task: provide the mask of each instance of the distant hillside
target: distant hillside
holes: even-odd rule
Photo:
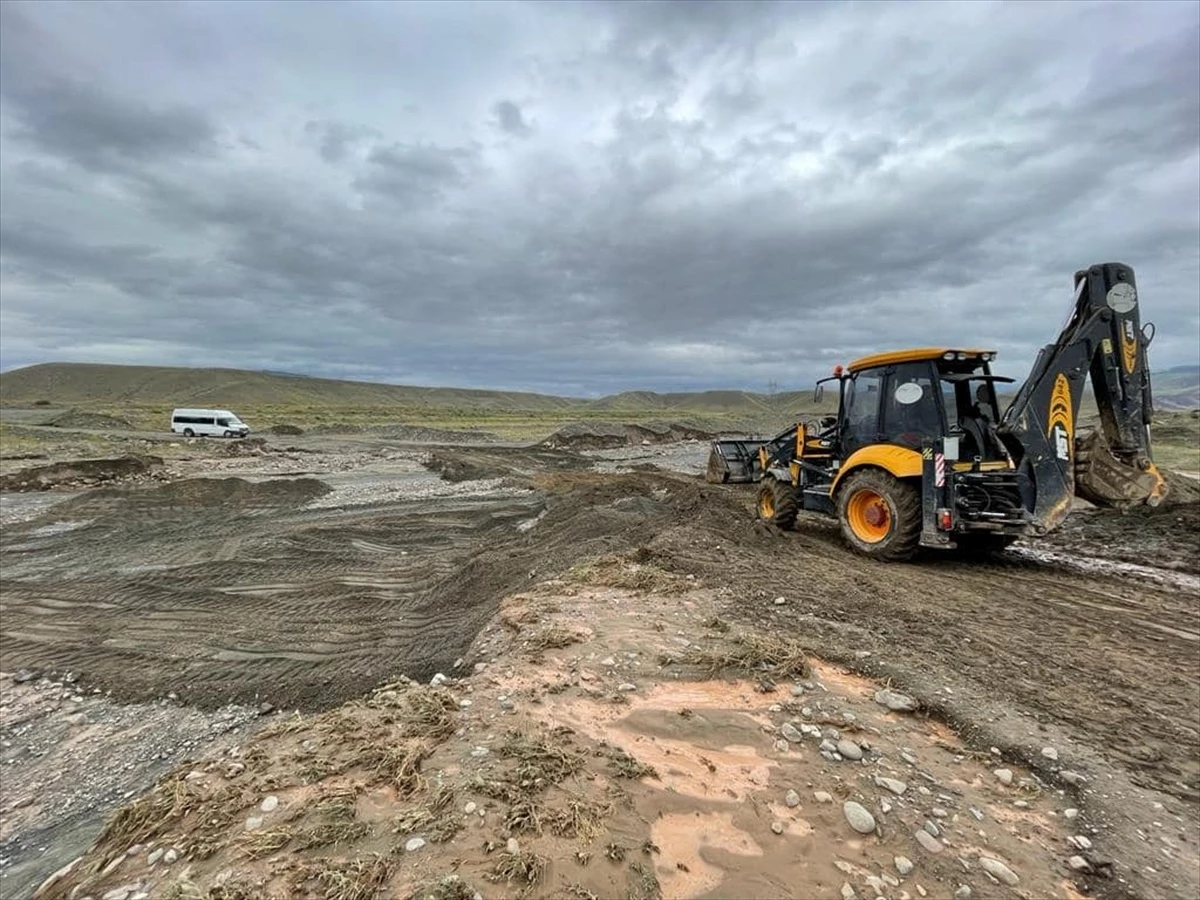
[[[1155,406],[1162,410],[1200,408],[1200,366],[1181,366],[1152,373],[1152,386]]]
[[[424,407],[495,412],[558,413],[585,412],[641,415],[680,412],[790,415],[812,408],[810,391],[786,392],[770,395],[736,391],[714,391],[687,393],[628,392],[595,400],[532,393],[408,386],[326,379],[272,372],[208,368],[201,369],[64,363],[51,363],[27,367],[0,374],[0,406],[15,407],[36,404],[55,406],[206,406],[247,409],[266,407]]]

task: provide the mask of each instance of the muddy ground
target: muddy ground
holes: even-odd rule
[[[169,481],[147,486],[0,497],[5,520],[0,547],[0,671],[71,674],[83,691],[101,690],[116,703],[154,703],[171,693],[190,710],[272,707],[311,713],[330,709],[403,675],[425,683],[436,673],[468,673],[483,657],[479,637],[508,599],[604,555],[620,554],[675,584],[692,581],[709,590],[714,614],[735,629],[797,638],[813,656],[903,688],[955,728],[972,753],[997,748],[1008,766],[1025,766],[1050,790],[1063,790],[1096,830],[1089,869],[1056,873],[1101,896],[1190,897],[1200,894],[1195,862],[1200,836],[1200,580],[1187,564],[1199,539],[1195,505],[1173,506],[1143,520],[1082,510],[1075,529],[980,564],[936,556],[903,566],[874,563],[849,553],[828,521],[806,515],[793,533],[771,532],[752,521],[749,489],[702,483],[703,444],[588,455],[566,450],[484,447],[419,450],[344,439],[336,448],[286,448],[293,438],[280,436],[248,456],[224,449],[197,451],[191,460],[166,459]],[[84,849],[64,838],[58,854],[3,885],[3,896],[18,895]],[[45,823],[35,819],[9,830],[0,847],[11,868],[37,852],[27,834]],[[773,895],[764,885],[722,878],[674,895]],[[654,594],[654,579],[635,586],[644,609],[670,608],[678,594]],[[25,750],[6,736],[2,763],[12,771]],[[841,883],[825,880],[799,896],[840,896]],[[973,896],[991,896],[990,881],[975,879]],[[5,778],[0,810],[17,799]],[[482,885],[484,896],[515,894],[515,890]]]

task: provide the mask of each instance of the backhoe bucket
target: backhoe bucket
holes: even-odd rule
[[[767,442],[762,440],[742,439],[718,439],[711,443],[708,464],[705,476],[706,481],[713,483],[749,483],[755,480],[758,450]]]
[[[1145,460],[1141,467],[1122,461],[1114,455],[1099,428],[1080,433],[1075,442],[1075,492],[1079,496],[1098,505],[1119,508],[1127,508],[1142,504],[1154,507],[1159,505],[1165,497],[1168,489],[1165,479],[1151,461]]]

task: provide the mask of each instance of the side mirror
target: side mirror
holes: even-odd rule
[[[822,402],[824,395],[824,384],[818,384],[814,390],[813,399],[813,404],[819,404]]]

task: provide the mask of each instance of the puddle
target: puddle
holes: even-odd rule
[[[1200,577],[1160,568],[1099,558],[1060,553],[1053,551],[1012,546],[1007,552],[1036,562],[1069,568],[1089,574],[1106,575],[1131,575],[1162,585],[1192,592],[1200,592]]]

